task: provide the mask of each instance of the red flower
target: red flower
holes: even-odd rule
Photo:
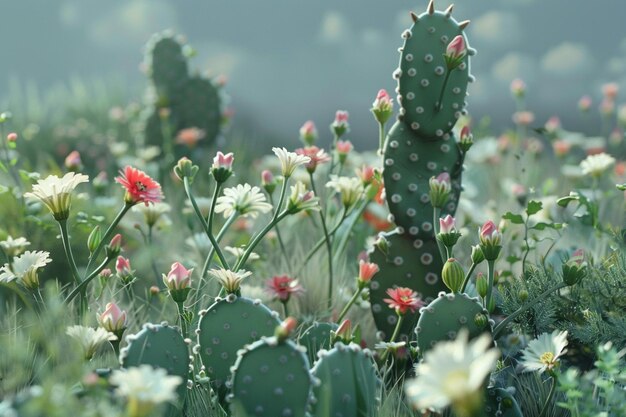
[[[321,149],[316,146],[307,146],[303,148],[296,149],[295,154],[306,156],[310,158],[310,162],[306,163],[306,168],[309,173],[314,173],[318,165],[325,163],[330,161],[331,159],[325,151]]]
[[[150,203],[160,202],[163,197],[160,184],[142,171],[127,165],[124,170],[119,172],[121,175],[115,178],[115,181],[121,184],[126,190],[125,201],[130,204],[135,204],[143,201],[147,205]]]
[[[274,277],[266,281],[266,291],[276,299],[278,299],[282,302],[287,302],[292,294],[296,295],[302,293],[303,289],[296,279],[291,278],[288,276],[274,276]]]
[[[395,309],[397,313],[403,315],[410,309],[413,314],[418,308],[423,307],[424,303],[415,291],[411,290],[410,288],[400,287],[401,288],[389,289],[388,288],[387,293],[391,298],[383,300],[390,306],[388,307]]]

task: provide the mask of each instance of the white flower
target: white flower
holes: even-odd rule
[[[221,269],[213,269],[209,271],[209,274],[213,275],[220,283],[228,293],[233,293],[238,291],[240,287],[241,281],[253,273],[244,270],[240,270],[237,272],[220,268]]]
[[[290,187],[291,191],[287,211],[292,214],[305,210],[320,210],[319,202],[319,198],[315,196],[314,192],[306,189],[305,185],[299,180],[295,185]]]
[[[99,346],[108,341],[117,340],[117,337],[112,333],[100,327],[96,329],[89,327],[77,325],[67,327],[66,334],[78,341],[83,350],[85,359],[89,360],[92,358]]]
[[[468,333],[466,329],[462,329],[455,340],[438,343],[429,351],[425,355],[424,361],[415,366],[417,378],[407,381],[405,387],[408,400],[417,409],[422,410],[426,409],[441,410],[450,405],[461,404],[472,399],[477,395],[480,395],[485,380],[494,367],[500,354],[496,348],[490,348],[492,340],[489,334],[484,334],[468,343]]]
[[[9,256],[15,256],[23,252],[26,246],[30,246],[30,242],[25,238],[21,237],[14,239],[9,235],[4,241],[0,241],[0,246],[5,252]]]
[[[259,187],[253,187],[247,184],[239,184],[235,187],[224,189],[224,196],[218,197],[215,212],[219,213],[223,212],[225,218],[229,217],[236,212],[245,217],[257,218],[259,212],[265,213],[272,209],[272,205],[266,202],[266,196],[260,191]]]
[[[21,284],[30,289],[35,289],[39,287],[38,269],[42,268],[52,261],[49,257],[49,252],[39,251],[27,251],[20,256],[13,259],[12,265],[6,264],[0,269],[0,281],[5,282],[10,282],[16,279],[20,280]]]
[[[226,245],[225,250],[230,253],[238,259],[242,257],[245,252],[245,248],[243,247],[233,247],[227,246]],[[248,261],[252,261],[260,259],[260,257],[257,253],[251,252],[248,258]]]
[[[160,221],[165,225],[172,223],[165,214],[171,211],[171,208],[169,204],[161,202],[156,202],[149,205],[142,204],[133,206],[132,209],[134,211],[143,214],[146,224],[150,227],[154,226]]]
[[[89,178],[87,175],[70,172],[60,178],[55,175],[51,175],[44,179],[37,182],[33,187],[32,192],[23,194],[25,197],[36,198],[40,200],[49,208],[56,220],[64,220],[68,218],[71,204],[71,194],[76,187],[81,183],[88,182]]]
[[[406,342],[402,341],[400,342],[380,342],[375,344],[374,348],[377,350],[387,350],[394,351],[398,350],[398,349],[406,346]]]
[[[272,150],[280,160],[281,164],[282,175],[287,178],[292,175],[296,167],[310,162],[311,158],[306,156],[296,154],[296,153],[287,151],[287,149],[283,148],[273,147]]]
[[[177,396],[176,390],[183,381],[180,376],[168,375],[166,370],[159,368],[154,368],[146,363],[137,367],[133,367],[123,370],[114,370],[109,380],[111,384],[117,386],[116,390],[116,394],[127,399],[128,403],[128,410],[132,410],[133,417],[142,417],[150,415],[156,406],[162,403],[176,400]]]
[[[611,166],[615,163],[615,159],[611,156],[605,153],[599,153],[601,154],[591,155],[581,162],[580,166],[584,175],[588,175],[589,174],[594,177],[599,177]]]
[[[364,192],[364,188],[361,179],[356,177],[350,177],[331,175],[331,180],[326,185],[326,187],[333,188],[336,192],[340,193],[342,202],[345,208],[350,208],[361,198]]]
[[[537,371],[542,372],[552,370],[558,363],[559,357],[565,353],[565,348],[568,344],[567,339],[567,331],[561,331],[555,330],[552,334],[546,333],[540,335],[537,339],[530,341],[523,353],[521,364],[525,371]]]

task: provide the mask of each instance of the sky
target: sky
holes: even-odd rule
[[[426,9],[427,0],[314,0],[107,0],[0,0],[0,34],[3,40],[0,74],[0,98],[6,96],[9,79],[34,83],[42,90],[77,76],[88,78],[114,78],[128,84],[128,99],[140,100],[147,82],[140,69],[144,44],[154,32],[170,28],[183,35],[198,52],[191,64],[198,72],[228,76],[227,86],[237,118],[248,121],[265,136],[274,136],[281,140],[295,139],[299,125],[312,118],[321,129],[332,121],[335,110],[344,109],[351,113],[352,138],[374,145],[377,131],[368,110],[378,89],[394,90],[396,85],[391,75],[398,62],[397,48],[402,45],[401,32],[410,26],[408,11],[422,12]],[[626,28],[623,24],[626,2],[618,0],[461,0],[456,4],[453,16],[458,20],[472,20],[467,32],[471,46],[479,51],[470,64],[477,81],[469,87],[469,112],[476,120],[488,116],[499,129],[510,125],[514,104],[508,86],[514,78],[523,78],[528,86],[528,102],[540,124],[552,115],[559,115],[566,127],[581,128],[576,103],[583,94],[592,95],[595,107],[599,104],[601,84],[611,81],[619,82],[626,97]],[[450,0],[435,1],[438,9],[448,7]]]

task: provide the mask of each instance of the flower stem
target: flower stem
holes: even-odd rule
[[[384,124],[379,122],[378,124],[379,130],[379,144],[378,155],[382,156],[384,154],[385,138],[385,133]]]
[[[439,97],[439,98],[436,104],[436,112],[439,112],[442,108],[443,104],[442,101],[445,89],[446,89],[449,79],[451,72],[451,70],[447,70]]]
[[[438,239],[436,237],[439,232],[439,220],[441,209],[437,207],[433,207],[433,226],[435,238],[441,259],[444,264],[448,258],[446,256],[446,250],[442,242]]]
[[[80,293],[84,293],[88,284],[104,269],[110,260],[108,256],[97,268],[84,279],[80,283],[78,286],[74,288],[70,294],[66,297],[65,302],[67,304]]]
[[[495,260],[488,260],[488,283],[487,294],[485,299],[485,303],[484,307],[488,310],[491,303],[493,293]]]
[[[279,229],[278,225],[276,225],[275,228],[279,244],[281,251],[282,254],[287,266],[287,268],[290,272],[291,273],[292,272],[291,268],[291,264],[289,258],[287,254],[286,248]],[[271,193],[268,193],[270,203],[274,207],[274,203],[273,198]],[[275,206],[275,210],[279,210],[279,208]]]
[[[329,274],[327,298],[328,308],[330,310],[332,306],[333,282],[333,264],[332,247],[328,230],[326,223],[326,220],[323,209],[319,211],[319,212],[326,245],[327,249],[328,263],[328,274]],[[310,178],[312,191],[317,195],[313,174],[309,172]]]
[[[311,250],[310,249],[304,259],[303,263],[297,271],[296,275],[300,273],[302,270],[308,263],[316,252],[323,246],[325,242],[325,238],[320,238],[322,239],[318,240]],[[340,220],[329,232],[329,236],[333,236],[342,224],[343,222],[348,216],[344,210]]]
[[[198,291],[199,293],[204,283],[204,279],[212,261],[215,253],[215,248],[212,246],[206,259],[205,260],[200,278],[201,282]],[[239,214],[235,211],[227,220],[222,227],[218,233],[216,240],[218,245],[225,233],[235,220]]]
[[[288,215],[287,211],[285,210],[263,228],[253,239],[242,256],[237,262],[233,270],[233,271],[237,271],[243,267],[254,249],[265,235],[278,223],[285,217]]]
[[[478,264],[473,263],[472,264],[466,275],[461,288],[461,293],[464,293],[467,285],[471,276],[477,265]]]
[[[348,312],[351,307],[356,301],[364,288],[360,284],[357,290],[343,309],[340,314],[337,320],[337,323],[341,323],[343,319]]]
[[[148,246],[148,251],[150,259],[151,266],[155,277],[157,287],[161,288],[163,287],[163,283],[161,279],[159,279],[159,273],[158,268],[156,264],[156,260],[154,256],[153,245],[153,225],[149,225],[148,228],[147,240]]]
[[[282,307],[283,305],[284,316],[285,318],[289,317],[289,313],[287,304],[288,302],[287,300],[285,301],[281,301]]]
[[[81,279],[74,258],[69,239],[69,236],[67,228],[67,219],[59,220],[58,222],[60,229],[63,245],[64,251],[74,279],[77,285],[81,284]]]
[[[364,200],[361,204],[358,209],[353,209],[346,214],[342,216],[340,222],[336,227],[337,228],[341,225],[344,220],[350,215],[354,214],[347,226],[346,232],[342,236],[335,248],[336,250],[336,256],[339,256],[344,250],[349,238],[351,232],[357,222],[361,217],[363,213],[369,204],[369,200]],[[334,230],[331,234],[331,237],[334,233]],[[346,213],[345,209],[343,213]]]
[[[181,324],[181,330],[183,339],[186,339],[188,336],[187,322],[185,313],[184,304],[183,302],[176,302],[178,310],[180,322]]]
[[[552,378],[550,390],[548,395],[539,415],[539,417],[545,417],[547,414],[549,406],[552,402],[556,389],[557,381],[557,379],[555,375],[553,375]]]
[[[119,223],[126,213],[134,204],[130,204],[126,203],[118,213],[112,222],[107,229],[102,238],[99,244],[92,254],[90,255],[87,266],[85,270],[85,274],[92,275],[88,272],[93,261],[96,260],[99,254],[109,239],[113,231],[117,225]],[[83,282],[87,280],[86,277]]]
[[[398,320],[395,327],[394,331],[388,343],[393,343],[397,337],[400,331],[402,324],[404,316],[403,315],[398,313]],[[389,352],[388,348],[381,356],[381,360],[383,364],[386,359]]]

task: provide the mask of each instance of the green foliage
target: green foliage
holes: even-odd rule
[[[317,359],[318,352],[323,349],[331,349],[331,332],[337,330],[338,326],[336,323],[320,322],[316,322],[301,333],[297,343],[307,349],[307,355],[310,363],[313,364]]]

